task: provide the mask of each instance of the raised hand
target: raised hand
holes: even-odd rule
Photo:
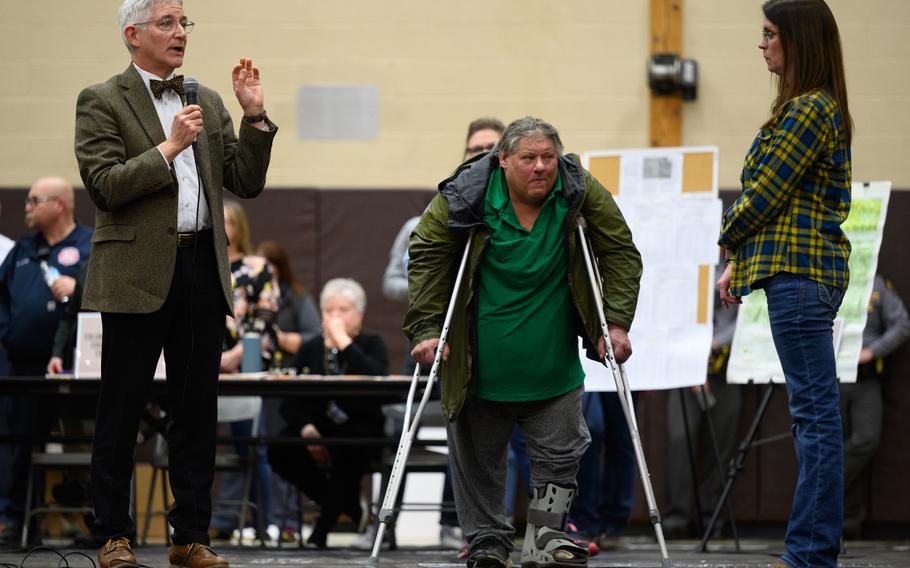
[[[264,112],[263,92],[258,68],[254,67],[251,59],[245,58],[241,58],[239,63],[233,67],[232,76],[232,83],[234,91],[238,101],[243,109],[245,116],[255,116],[260,115]]]
[[[353,339],[347,332],[344,321],[340,318],[336,317],[329,317],[327,316],[323,318],[323,330],[326,347],[334,347],[342,351],[348,347],[352,343]]]

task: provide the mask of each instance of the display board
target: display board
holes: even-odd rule
[[[704,384],[713,330],[714,268],[719,258],[718,239],[722,210],[717,188],[718,152],[717,147],[674,147],[615,151],[593,151],[582,154],[582,163],[614,196],[632,232],[633,239],[642,256],[643,270],[640,295],[630,336],[634,353],[625,366],[632,390],[665,389]],[[603,365],[587,359],[582,351],[587,390],[615,390],[612,376]]]
[[[850,281],[835,322],[834,342],[837,355],[837,369],[840,382],[855,382],[859,355],[862,345],[862,335],[867,319],[867,311],[877,267],[891,187],[891,181],[853,183],[851,210],[842,227],[850,241],[852,250],[849,259]],[[738,315],[727,373],[728,383],[751,383],[783,382],[784,377],[771,335],[766,297],[762,290],[756,290],[744,297]]]
[[[101,314],[97,312],[79,312],[77,322],[77,336],[74,360],[74,378],[96,378],[101,376],[102,330],[102,321]],[[165,363],[162,352],[158,362],[155,373],[155,379],[162,379],[166,377]]]

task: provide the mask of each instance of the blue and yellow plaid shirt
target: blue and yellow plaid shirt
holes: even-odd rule
[[[780,272],[793,273],[846,290],[849,278],[848,260],[851,246],[841,227],[849,212],[851,199],[851,156],[837,103],[829,93],[819,90],[796,97],[786,104],[771,127],[762,128],[747,154],[741,177],[743,192],[724,214],[719,245],[730,251],[733,264],[730,295],[743,296],[749,293],[756,282]]]

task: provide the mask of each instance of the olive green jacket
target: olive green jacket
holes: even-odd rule
[[[498,156],[492,151],[478,159],[464,164],[449,178],[439,184],[439,194],[433,199],[410,237],[408,266],[409,302],[404,329],[412,344],[439,337],[456,275],[466,243],[470,240],[471,248],[447,337],[450,352],[448,360],[440,364],[443,411],[450,420],[457,416],[472,385],[476,340],[476,304],[474,295],[479,264],[490,236],[490,228],[483,221],[485,195],[490,172],[499,166]],[[563,194],[570,205],[565,225],[568,259],[567,279],[578,318],[578,333],[590,349],[602,334],[597,308],[592,295],[582,250],[577,241],[577,220],[581,215],[586,221],[588,234],[598,261],[605,292],[604,311],[607,321],[629,329],[635,312],[642,269],[641,258],[632,240],[631,232],[610,193],[581,166],[577,156],[568,155],[560,158],[559,168],[563,184]]]
[[[107,312],[132,313],[150,313],[159,309],[167,297],[176,264],[178,185],[173,165],[168,165],[156,146],[166,138],[150,95],[139,73],[131,63],[124,72],[101,84],[88,87],[81,92],[77,101],[75,131],[75,152],[82,180],[97,209],[95,226],[83,300],[83,308]],[[204,134],[198,136],[195,155],[211,217],[216,257],[226,313],[231,314],[231,289],[223,215],[223,187],[243,198],[258,196],[264,188],[272,143],[278,127],[269,122],[270,131],[262,131],[243,121],[238,138],[220,96],[212,90],[200,85],[197,99],[203,110]]]

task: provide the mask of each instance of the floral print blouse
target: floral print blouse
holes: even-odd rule
[[[235,346],[246,333],[253,332],[268,335],[271,339],[266,357],[274,352],[277,340],[274,336],[272,324],[278,309],[279,288],[275,283],[268,263],[264,257],[248,255],[231,263],[231,275],[234,318],[228,317],[223,347],[225,351]]]

